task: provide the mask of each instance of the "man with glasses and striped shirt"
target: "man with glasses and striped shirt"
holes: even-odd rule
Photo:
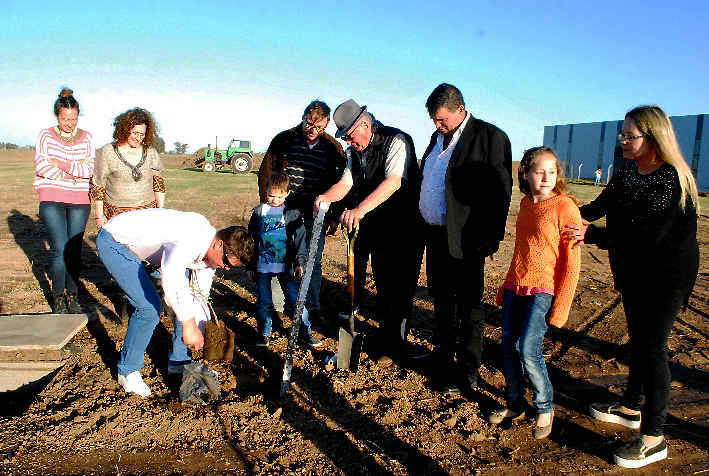
[[[314,222],[312,208],[315,198],[327,190],[340,179],[346,164],[342,145],[325,131],[330,119],[330,109],[324,101],[315,100],[308,105],[303,114],[301,123],[276,135],[270,144],[259,170],[259,191],[261,203],[266,201],[266,180],[271,172],[278,171],[286,174],[290,177],[291,189],[285,204],[298,208],[305,221],[306,235],[306,243],[310,243]],[[317,324],[321,323],[319,296],[322,273],[321,262],[326,229],[330,228],[331,234],[336,231],[335,218],[329,226],[322,229],[310,284],[306,298],[306,305],[311,323]],[[283,307],[283,297],[277,280],[271,285],[274,292],[274,306],[278,309]]]

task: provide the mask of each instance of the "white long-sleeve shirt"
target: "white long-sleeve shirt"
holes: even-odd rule
[[[161,267],[161,277],[165,300],[174,310],[178,320],[185,321],[194,318],[197,322],[205,318],[205,303],[208,298],[215,270],[208,267],[203,260],[216,234],[216,230],[204,216],[195,213],[159,208],[130,211],[120,214],[110,220],[104,225],[104,229],[111,234],[114,240],[126,246],[140,259]],[[190,282],[190,270],[192,270],[192,286]]]
[[[443,149],[444,135],[439,132],[437,138],[437,142],[425,160],[420,196],[419,209],[425,221],[432,225],[445,226],[447,222],[445,195],[445,182],[447,171],[451,156],[463,131],[472,115],[468,112],[466,117],[453,135],[447,147]]]

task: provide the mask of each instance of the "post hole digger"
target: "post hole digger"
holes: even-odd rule
[[[290,387],[290,381],[292,370],[293,358],[298,338],[299,331],[305,306],[305,301],[310,282],[312,275],[315,258],[326,211],[328,206],[324,202],[320,204],[313,228],[310,242],[308,248],[307,262],[301,283],[291,327],[288,344],[284,361],[284,368],[280,394],[283,397]]]

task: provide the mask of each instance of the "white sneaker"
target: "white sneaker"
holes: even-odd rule
[[[118,374],[118,381],[127,393],[135,393],[140,396],[147,397],[151,395],[151,391],[147,385],[145,384],[139,371],[135,371],[125,376]]]

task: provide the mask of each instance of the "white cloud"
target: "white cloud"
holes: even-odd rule
[[[113,130],[112,122],[115,116],[133,107],[142,107],[152,112],[161,126],[161,136],[166,142],[167,149],[171,150],[175,141],[189,144],[188,151],[192,152],[210,143],[214,145],[215,135],[219,138],[219,147],[226,147],[232,138],[252,141],[254,151],[265,149],[275,134],[298,123],[305,105],[289,103],[271,98],[189,91],[169,90],[161,92],[132,89],[118,90],[105,88],[93,91],[74,90],[74,94],[81,106],[80,127],[91,132],[98,147],[111,141]],[[52,110],[56,96],[48,94],[33,94],[23,97],[12,97],[0,99],[0,135],[3,131],[10,137],[19,138],[28,144],[33,144],[39,131],[55,123]],[[333,123],[328,127],[334,132]]]

